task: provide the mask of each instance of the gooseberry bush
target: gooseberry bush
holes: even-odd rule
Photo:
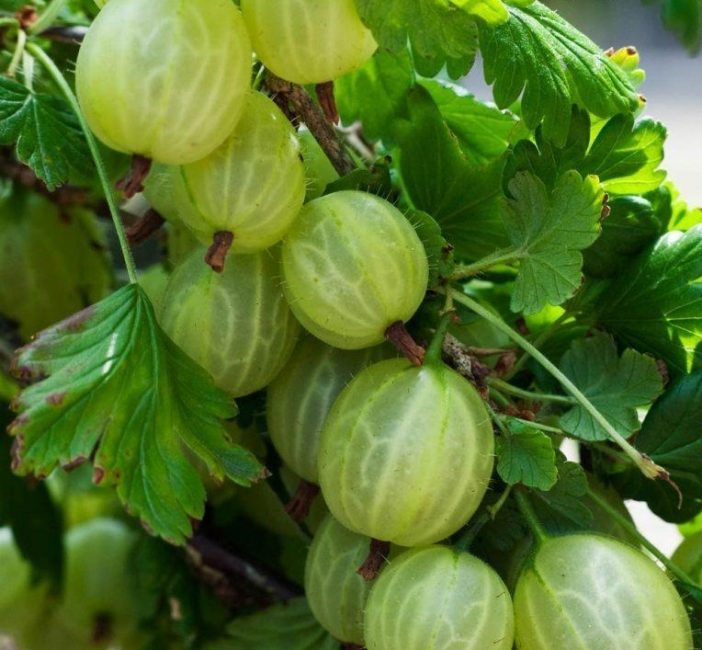
[[[21,650],[563,650],[690,650],[702,644],[702,211],[687,205],[664,170],[665,126],[648,116],[639,52],[632,46],[603,50],[546,4],[533,0],[0,0],[0,420],[7,433],[0,436],[0,646]],[[642,501],[661,519],[678,525],[687,539],[669,559],[637,529],[624,503]],[[662,1],[663,20],[693,53],[702,40],[701,2]],[[475,68],[478,53],[494,102],[479,101],[458,83]]]

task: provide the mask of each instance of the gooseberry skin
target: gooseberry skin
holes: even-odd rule
[[[474,514],[487,489],[493,467],[494,437],[489,416],[477,391],[459,374],[442,364],[427,364],[418,368],[403,359],[380,362],[361,371],[337,399],[326,422],[321,438],[319,470],[322,493],[331,512],[341,524],[358,533],[402,546],[418,546],[434,543],[456,532]]]
[[[167,334],[197,362],[210,372],[217,385],[233,397],[240,397],[260,390],[272,381],[290,357],[301,330],[288,306],[280,286],[277,250],[272,250],[252,255],[231,255],[222,274],[216,274],[202,262],[204,252],[198,248],[172,274],[163,300],[164,308],[160,315],[160,322]]]
[[[320,197],[324,194],[326,187],[340,178],[338,173],[316,139],[308,129],[302,127],[297,134],[304,162],[306,177],[306,200],[310,201]]]
[[[681,600],[670,580],[653,562],[637,550],[615,539],[591,534],[576,534],[544,541],[518,581],[515,596],[516,636],[518,650],[586,650],[610,648],[621,650],[690,650],[693,646],[690,623]]]
[[[79,101],[90,127],[105,144],[118,151],[137,154],[168,164],[184,164],[205,157],[229,136],[241,115],[250,84],[252,53],[250,39],[240,12],[230,0],[111,0],[98,14],[82,44],[76,65],[76,88]]]
[[[300,342],[286,366],[267,389],[267,423],[272,442],[282,459],[298,475],[310,483],[318,483],[318,465],[319,443],[324,422],[337,396],[359,371],[370,364],[390,356],[390,349],[386,346],[378,346],[357,351],[349,351],[333,348],[308,335]]]
[[[268,0],[242,0],[242,11],[256,52],[266,67],[285,80],[300,84],[318,84],[334,80],[361,67],[372,57],[378,46],[369,29],[362,23],[353,0],[279,0],[275,3]]]
[[[323,522],[314,537],[307,559],[305,571],[305,590],[310,608],[320,624],[336,638],[346,643],[364,644],[363,623],[365,606],[371,584],[356,572],[368,555],[370,543],[369,538],[349,531],[329,515]]]
[[[223,231],[234,233],[233,252],[252,253],[269,248],[281,240],[299,214],[305,198],[305,171],[295,130],[276,104],[261,93],[254,92],[248,96],[243,114],[230,137],[214,151],[202,159],[182,167],[183,180],[191,201],[192,209],[183,209],[179,218],[206,244],[211,243],[214,233]]]
[[[365,644],[369,650],[512,650],[514,629],[513,605],[507,588],[494,570],[473,555],[444,546],[429,546],[410,550],[397,557],[381,574],[372,588],[365,611]]]
[[[342,191],[314,200],[306,205],[283,241],[282,260],[285,293],[296,317],[309,332],[329,345],[343,349],[363,349],[383,342],[387,328],[396,322],[410,320],[424,298],[428,282],[428,263],[423,245],[414,229],[400,211],[380,197],[357,191]]]

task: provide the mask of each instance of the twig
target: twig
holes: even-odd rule
[[[41,34],[41,38],[45,38],[56,42],[72,44],[80,44],[87,33],[88,29],[87,27],[79,26],[54,26],[44,30]]]
[[[70,186],[64,186],[54,191],[50,191],[42,180],[38,178],[30,168],[12,158],[7,149],[1,149],[0,154],[0,177],[4,177],[38,193],[60,206],[64,206],[85,203],[88,197],[87,191],[81,188]]]
[[[274,601],[288,601],[300,595],[301,591],[298,587],[274,575],[263,568],[228,551],[201,534],[197,534],[188,545],[188,549],[198,565],[203,565],[219,572],[230,579],[233,583],[242,580],[253,586],[264,595]]]
[[[303,87],[284,80],[269,73],[266,82],[267,87],[274,93],[284,98],[294,111],[305,124],[323,149],[336,170],[341,176],[345,176],[356,168],[354,162],[344,149],[343,142],[333,126],[327,119],[321,107],[317,104]]]

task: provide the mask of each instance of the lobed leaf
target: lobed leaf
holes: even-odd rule
[[[424,76],[433,77],[446,65],[449,76],[456,79],[466,75],[472,67],[478,47],[478,28],[474,17],[451,2],[436,0],[356,0],[356,5],[365,24],[370,28],[381,47],[397,53],[406,48],[408,39],[412,47],[417,71]]]
[[[508,186],[513,198],[504,201],[502,213],[505,226],[521,264],[511,299],[511,307],[514,312],[536,313],[547,305],[560,305],[574,294],[580,284],[583,259],[581,251],[591,245],[599,235],[604,196],[596,177],[582,178],[578,172],[570,171],[559,177],[551,194],[540,179],[528,172],[519,172]]]
[[[629,267],[615,279],[599,300],[596,315],[600,323],[625,344],[664,360],[673,374],[678,375],[702,366],[702,261],[702,226],[696,226],[684,233],[675,231],[666,234],[652,247],[641,253]]]
[[[575,341],[563,357],[560,368],[622,435],[626,438],[641,428],[636,409],[651,404],[663,391],[663,381],[653,358],[627,348],[619,358],[615,343],[611,336],[603,333],[597,333],[591,337]],[[565,431],[578,438],[589,441],[606,440],[609,436],[582,406],[576,405],[560,417],[560,423]]]
[[[68,181],[71,170],[83,175],[90,175],[92,168],[92,159],[74,113],[64,100],[50,95],[38,93],[11,79],[0,76],[0,145],[15,145],[18,159],[32,169],[38,178],[44,182],[49,190],[53,190]]]
[[[510,417],[505,420],[507,433],[496,440],[497,471],[501,479],[509,485],[521,484],[527,487],[548,491],[553,487],[557,480],[556,456],[552,441],[544,432]]]
[[[571,105],[576,104],[601,117],[609,117],[619,113],[631,113],[639,107],[639,99],[626,72],[612,61],[591,41],[556,13],[539,2],[523,7],[509,6],[510,20],[498,26],[480,25],[480,48],[483,56],[485,80],[493,87],[495,101],[500,108],[507,108],[521,97],[521,114],[527,126],[533,130],[543,122],[545,135],[560,145],[566,141]]]
[[[236,414],[234,403],[212,383],[212,379],[165,335],[157,323],[150,301],[139,285],[128,285],[97,304],[46,331],[19,353],[17,371],[23,378],[39,380],[20,394],[15,403],[20,414],[9,429],[15,437],[15,463],[18,473],[46,476],[57,466],[72,466],[92,459],[96,482],[116,485],[119,498],[156,534],[173,543],[182,543],[191,532],[191,519],[202,518],[206,493],[193,459],[198,459],[217,480],[226,477],[245,486],[261,477],[265,470],[250,452],[230,442],[221,421]]]

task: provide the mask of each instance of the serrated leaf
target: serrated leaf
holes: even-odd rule
[[[10,525],[15,541],[21,553],[31,564],[37,578],[50,580],[56,587],[60,586],[63,569],[63,522],[61,513],[52,499],[45,484],[34,484],[13,475],[10,468],[11,450],[11,440],[4,432],[6,425],[11,421],[11,414],[6,405],[0,403],[0,526]]]
[[[699,431],[702,420],[702,372],[696,372],[675,382],[654,404],[643,423],[641,432],[637,437],[637,448],[669,471],[672,479],[683,493],[683,505],[679,507],[677,492],[669,484],[658,481],[654,482],[641,478],[637,469],[631,469],[616,478],[618,487],[625,497],[646,501],[654,512],[667,521],[681,523],[690,519],[702,510],[702,436]]]
[[[505,423],[508,434],[498,438],[496,447],[497,461],[497,471],[501,479],[509,485],[521,484],[527,487],[548,491],[553,487],[557,479],[556,456],[552,441],[544,432],[512,418],[506,418]]]
[[[417,86],[408,95],[409,118],[397,125],[399,148],[396,155],[404,189],[413,207],[428,213],[439,223],[446,238],[454,247],[457,259],[478,259],[493,252],[508,243],[504,225],[500,218],[498,198],[501,194],[501,183],[504,160],[498,159],[485,167],[477,168],[470,164],[454,136],[446,124],[438,108],[425,88]]]
[[[589,487],[586,474],[580,465],[566,460],[559,451],[557,461],[558,479],[552,489],[546,492],[542,491],[532,491],[533,504],[540,521],[548,531],[555,534],[571,532],[575,529],[588,529],[592,521],[593,516],[592,512],[585,503],[585,498],[589,491]]]
[[[16,145],[17,158],[32,169],[38,178],[45,182],[48,189],[52,190],[68,181],[71,170],[84,175],[89,175],[92,168],[92,160],[76,117],[65,101],[53,96],[34,92],[16,81],[0,76],[0,145]]]
[[[702,226],[696,226],[685,233],[677,232],[667,233],[651,248],[641,253],[625,271],[615,279],[598,302],[598,321],[625,344],[664,360],[674,375],[682,374],[702,365]]]
[[[317,622],[311,612],[305,598],[296,598],[285,604],[279,604],[257,613],[235,619],[228,627],[228,640],[222,644],[229,650],[338,650],[339,644]]]
[[[489,24],[496,25],[506,22],[509,18],[509,14],[505,5],[501,0],[448,0],[453,4],[466,12],[479,18]]]
[[[457,79],[467,74],[473,65],[478,44],[478,32],[475,19],[465,11],[446,1],[428,0],[356,0],[356,5],[365,24],[370,28],[380,46],[396,53],[405,48],[409,39],[414,54],[417,71],[423,76],[434,77],[446,63],[450,77]]]
[[[487,165],[504,154],[512,142],[520,137],[528,137],[526,130],[521,122],[513,115],[481,102],[457,88],[431,80],[422,80],[421,84],[430,94],[452,134],[457,138],[467,163],[477,168]]]
[[[392,121],[398,115],[402,115],[405,111],[407,91],[415,84],[415,76],[409,52],[406,48],[395,53],[384,50],[378,50],[372,59],[358,71],[344,76],[335,82],[335,94],[339,110],[344,124],[350,124],[358,120],[362,123],[364,135],[372,140],[383,140],[386,144],[392,142]]]
[[[563,372],[626,439],[641,428],[636,410],[653,402],[663,392],[663,381],[653,358],[627,348],[619,358],[615,343],[611,336],[600,332],[587,339],[575,341],[561,361],[560,368]],[[560,417],[561,427],[573,436],[590,441],[606,440],[609,436],[582,406],[576,405]]]
[[[601,129],[580,168],[583,173],[598,175],[607,192],[614,194],[644,194],[658,188],[665,180],[666,172],[658,169],[664,157],[663,150],[668,130],[659,122],[649,119],[642,120],[635,124],[633,115],[619,115],[614,117]]]
[[[584,267],[585,274],[594,278],[607,278],[612,277],[628,268],[634,258],[657,240],[664,230],[650,201],[639,196],[625,196],[612,199],[608,204],[611,211],[608,217],[604,220],[601,234],[597,241],[584,253],[585,262]]]
[[[192,458],[197,458],[217,480],[226,477],[245,486],[259,478],[264,470],[251,452],[230,443],[221,420],[235,415],[235,404],[213,384],[212,379],[167,337],[157,324],[151,304],[140,286],[132,283],[106,299],[46,331],[20,352],[17,362],[18,373],[25,378],[39,381],[22,392],[15,403],[20,414],[9,429],[16,438],[15,461],[18,473],[46,476],[57,466],[69,466],[92,459],[97,482],[116,485],[118,496],[154,533],[174,543],[182,543],[191,533],[191,520],[203,517],[206,490]]]
[[[625,71],[615,64],[591,41],[556,13],[537,1],[526,7],[509,6],[510,21],[496,27],[480,24],[480,44],[486,81],[493,86],[495,101],[500,108],[507,108],[521,97],[522,118],[532,131],[543,122],[545,135],[559,144],[565,143],[572,104],[576,104],[601,117],[609,117],[618,113],[631,113],[639,107],[638,97]]]
[[[533,314],[549,304],[560,305],[575,293],[580,284],[583,261],[582,251],[595,241],[599,233],[604,195],[595,176],[582,178],[575,170],[561,175],[550,194],[541,179],[527,172],[519,172],[508,186],[513,199],[504,200],[502,212],[507,231],[520,262],[520,266],[511,301],[512,311]]]
[[[593,126],[588,112],[573,108],[565,142],[559,146],[545,136],[543,128],[538,128],[533,142],[529,139],[518,142],[509,161],[506,177],[508,181],[518,171],[532,171],[551,188],[561,173],[574,169],[584,175],[597,175],[605,191],[611,194],[645,194],[659,188],[665,179],[667,173],[658,169],[663,159],[663,149],[667,132],[661,123],[646,118],[636,123],[632,115],[619,114],[605,122],[591,141]]]

